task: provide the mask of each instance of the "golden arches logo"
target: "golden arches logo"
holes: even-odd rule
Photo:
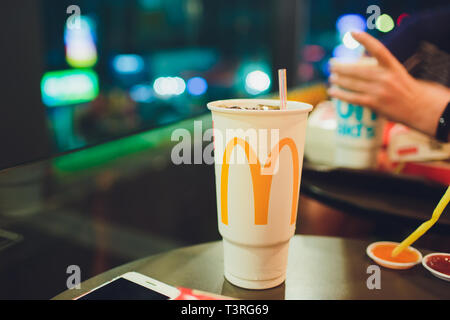
[[[228,226],[228,186],[229,168],[230,158],[233,150],[238,144],[245,152],[250,170],[253,184],[254,205],[255,211],[255,225],[265,225],[268,221],[268,214],[270,193],[273,175],[261,175],[261,165],[254,151],[248,143],[248,142],[240,138],[235,137],[227,143],[223,159],[221,173],[221,187],[220,191],[221,199],[221,222]],[[299,192],[299,159],[297,147],[292,139],[288,138],[284,138],[278,142],[276,146],[271,151],[265,163],[264,168],[270,167],[272,161],[277,161],[279,157],[279,153],[284,146],[288,146],[292,154],[293,166],[293,180],[291,214],[290,224],[294,224],[296,219],[297,203]],[[257,159],[255,164],[249,159]]]

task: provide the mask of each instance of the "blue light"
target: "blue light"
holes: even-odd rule
[[[138,2],[141,6],[143,8],[149,10],[155,10],[159,9],[162,5],[163,0],[139,0]]]
[[[78,68],[88,68],[94,66],[97,61],[97,51],[95,43],[95,23],[88,17],[84,16],[80,16],[79,24],[80,24],[78,28],[71,28],[66,26],[64,33],[64,38],[66,53],[66,61],[71,67]]]
[[[346,47],[346,46],[342,44],[337,46],[336,46],[333,51],[332,55],[337,58],[356,59],[360,58],[362,55],[364,50],[361,46],[355,49],[351,49]]]
[[[324,61],[321,66],[321,70],[323,74],[327,77],[330,75],[330,68],[329,61]]]
[[[200,77],[192,77],[194,78],[189,79],[187,83],[187,89],[190,94],[196,96],[201,95],[205,93],[208,87],[206,80]]]
[[[64,40],[65,46],[72,41],[80,41],[80,40],[96,42],[96,36],[95,32],[96,26],[95,22],[90,18],[86,16],[80,16],[80,24],[79,28],[68,29],[65,25],[64,36]]]
[[[130,88],[130,95],[131,99],[137,102],[147,103],[152,101],[153,99],[153,91],[151,85],[147,84],[139,84]]]
[[[144,67],[144,62],[142,57],[138,55],[134,54],[122,54],[114,57],[112,64],[115,71],[118,73],[130,74],[131,73],[138,73],[142,71]]]
[[[344,34],[349,31],[353,31],[357,30],[360,31],[364,31],[366,28],[366,22],[363,16],[362,16],[358,14],[344,14],[337,19],[336,26],[337,30],[342,34]]]

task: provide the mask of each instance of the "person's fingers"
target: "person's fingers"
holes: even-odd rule
[[[369,81],[373,81],[378,79],[379,75],[383,73],[378,66],[362,65],[355,65],[341,64],[338,63],[331,65],[330,70],[332,74],[338,74],[338,76],[344,76],[356,78]]]
[[[383,44],[378,40],[365,32],[352,32],[351,34],[353,38],[365,47],[366,51],[368,51],[372,56],[376,58],[381,65],[390,66],[394,66],[400,64],[397,60]]]
[[[371,92],[371,90],[372,86],[371,86],[369,81],[368,81],[353,77],[349,77],[341,75],[335,74],[331,74],[329,78],[330,82],[333,84],[352,91],[360,92],[364,93],[365,92]]]
[[[331,97],[339,99],[347,102],[352,104],[364,106],[368,107],[372,107],[372,97],[367,94],[349,91],[344,90],[336,87],[332,87],[328,89],[328,93]]]

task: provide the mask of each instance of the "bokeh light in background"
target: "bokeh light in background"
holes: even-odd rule
[[[300,16],[297,12],[280,19],[273,16],[273,6],[279,3],[273,0],[258,1],[258,10],[251,10],[251,0],[219,3],[200,0],[135,0],[131,5],[126,1],[96,1],[80,0],[82,10],[80,30],[72,29],[67,15],[61,14],[64,4],[57,6],[45,0],[41,12],[46,36],[42,38],[44,52],[41,78],[46,71],[73,69],[77,70],[91,69],[98,73],[99,89],[98,97],[88,101],[97,94],[86,78],[68,78],[50,81],[42,89],[42,96],[54,135],[72,135],[84,139],[86,146],[108,137],[156,127],[171,120],[195,116],[207,111],[205,102],[226,97],[246,98],[277,94],[278,85],[276,71],[277,66],[286,66],[290,90],[326,82],[329,75],[329,59],[334,57],[352,61],[362,56],[365,48],[352,38],[351,31],[364,31],[368,29],[367,20],[372,15],[366,12],[368,4],[352,1],[310,1]],[[392,2],[379,2],[380,14],[388,13],[395,23],[393,31],[400,24],[408,24],[408,13],[420,11],[419,6],[400,4]],[[299,22],[298,36],[292,37],[292,50],[285,50],[284,41],[272,40],[273,28],[280,22],[287,23],[289,18],[290,25]],[[386,26],[385,15],[377,21],[382,30],[367,30],[376,37],[380,38],[392,27]],[[66,123],[60,124],[65,104],[74,125],[72,131],[65,129]],[[60,143],[56,148],[63,150],[71,150],[70,144]],[[306,22],[304,14],[314,18]],[[215,18],[224,18],[218,24]],[[110,95],[112,91],[121,93]]]
[[[364,31],[366,28],[366,21],[364,17],[358,14],[345,14],[343,15],[342,15],[337,19],[336,26],[337,29],[340,34],[343,35],[350,31],[357,31],[355,30]]]
[[[339,17],[336,22],[336,29],[337,29],[339,38],[341,41],[333,50],[332,56],[336,58],[352,59],[356,59],[360,57],[363,53],[363,49],[357,41],[352,37],[351,32],[354,31],[366,31],[366,21],[364,17],[358,14],[344,14]]]
[[[256,95],[264,92],[268,90],[270,87],[271,82],[270,78],[268,74],[260,70],[256,70],[249,73],[247,75],[245,79],[245,88],[248,93],[252,95]]]
[[[400,25],[405,18],[409,17],[409,14],[407,13],[402,13],[402,15],[401,13],[397,19],[396,24],[397,22],[397,26],[401,26]]]
[[[376,23],[376,28],[380,31],[386,33],[390,31],[395,27],[394,22],[392,18],[387,14],[381,14],[377,19],[375,25]]]
[[[320,67],[321,72],[325,75],[324,76],[328,77],[330,74],[330,68],[329,61],[327,60],[323,62],[322,63]]]
[[[155,10],[159,8],[163,5],[163,0],[138,0],[139,5],[144,9],[149,10]]]
[[[136,102],[144,103],[148,103],[152,101],[153,99],[153,90],[151,85],[149,84],[137,84],[130,88],[130,98]]]
[[[325,55],[325,52],[323,47],[318,45],[305,45],[303,49],[302,50],[302,57],[304,61],[309,62],[317,62],[321,60]]]
[[[314,76],[314,68],[312,64],[310,63],[300,63],[297,70],[300,80],[305,81],[311,81]]]
[[[97,61],[97,51],[95,43],[95,24],[91,19],[85,16],[80,16],[80,24],[79,28],[71,28],[65,27],[64,38],[67,63],[72,67],[77,68],[86,68],[94,66]]]
[[[342,41],[345,47],[346,47],[350,49],[355,49],[360,45],[352,36],[350,31],[347,31],[344,36]]]
[[[185,91],[186,87],[185,81],[179,77],[158,77],[153,84],[153,89],[156,94],[162,97],[170,97],[176,95],[181,95]]]
[[[334,48],[332,55],[333,57],[338,58],[356,59],[360,57],[363,53],[365,49],[361,46],[360,46],[355,49],[351,49],[342,44],[340,44]]]
[[[191,95],[198,96],[203,94],[207,91],[208,85],[207,86],[207,81],[201,77],[193,77],[187,81],[187,90]]]
[[[58,106],[87,102],[93,100],[98,94],[98,78],[96,73],[92,70],[87,69],[79,70],[74,70],[52,71],[44,74],[41,81],[41,93],[44,104],[49,107]]]
[[[185,79],[183,79],[179,77],[175,77],[172,79],[175,79],[176,85],[174,92],[175,95],[179,95],[183,94],[186,88],[186,84],[184,80]]]
[[[271,66],[266,59],[262,58],[256,59],[246,60],[242,61],[233,76],[234,81],[233,86],[236,91],[239,95],[256,95],[268,92],[270,88],[271,84],[271,80],[270,76],[271,72]]]
[[[136,54],[121,54],[114,57],[112,63],[113,68],[115,72],[122,74],[128,74],[137,73],[141,72],[144,68],[144,61],[142,57]]]

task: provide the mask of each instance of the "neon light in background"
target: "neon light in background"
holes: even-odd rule
[[[153,99],[153,90],[150,84],[139,84],[130,88],[130,95],[131,99],[137,102],[146,103],[151,102]]]
[[[349,48],[350,49],[355,49],[360,45],[352,36],[350,31],[347,31],[344,35],[342,41],[345,47]]]
[[[361,57],[363,51],[363,47],[352,37],[351,32],[354,31],[364,31],[366,28],[366,22],[363,16],[356,14],[344,14],[338,18],[336,23],[336,27],[339,33],[339,36],[342,41],[342,43],[335,47],[333,51],[333,56],[337,58],[341,58],[348,59],[352,60]],[[323,70],[325,74],[328,73]]]
[[[175,95],[180,95],[185,92],[186,87],[186,83],[182,78],[178,77],[160,77],[154,80],[153,87],[154,92],[158,95],[168,97]]]
[[[245,88],[248,93],[254,95],[261,93],[269,89],[271,82],[270,78],[268,74],[260,70],[256,70],[249,73],[247,75],[245,79]]]
[[[340,44],[334,48],[333,53],[332,52],[333,57],[340,58],[351,59],[349,60],[355,59],[355,60],[359,58],[363,55],[364,49],[362,46],[359,46],[355,49],[351,49],[347,47],[343,44]]]
[[[114,57],[112,63],[113,69],[118,73],[125,74],[140,73],[144,68],[144,61],[142,57],[138,55],[134,54],[121,54]]]
[[[162,7],[163,5],[163,0],[138,0],[139,5],[144,9],[151,11],[156,10]]]
[[[342,15],[338,18],[336,23],[336,27],[340,34],[344,34],[349,31],[364,31],[366,28],[366,22],[363,16],[362,16],[358,14],[346,14]]]
[[[207,90],[208,86],[206,81],[204,78],[200,77],[193,77],[187,81],[187,90],[191,95],[198,96],[204,94]]]
[[[300,63],[297,70],[298,75],[302,81],[311,81],[314,76],[314,68],[312,64],[310,63]]]
[[[251,95],[256,95],[262,93],[266,91],[270,88],[271,82],[270,74],[272,69],[267,59],[261,57],[261,58],[242,61],[237,70],[235,74],[233,85],[234,85],[235,89],[241,92],[243,91]]]
[[[397,26],[399,26],[405,18],[409,17],[409,14],[407,13],[402,13],[397,19],[396,24],[397,22]]]
[[[323,47],[318,45],[305,45],[303,49],[302,50],[302,56],[304,61],[309,62],[317,62],[324,58],[325,54],[325,51]]]
[[[92,70],[65,70],[61,71],[54,71],[45,73],[41,80],[41,91],[42,99],[45,105],[50,107],[87,102],[93,100],[98,94],[98,78],[96,73]]]
[[[78,40],[84,40],[88,39],[95,43],[95,25],[94,21],[90,18],[86,16],[80,16],[80,28],[74,28],[70,29],[65,26],[64,38],[64,42],[66,46],[70,41]]]
[[[91,67],[95,65],[97,61],[97,54],[95,45],[91,42],[74,42],[66,46],[66,60],[69,65],[75,68],[82,68]]]
[[[376,28],[380,31],[386,33],[390,31],[395,27],[394,22],[392,18],[387,14],[381,14],[377,19],[375,25],[376,23]]]
[[[182,78],[178,77],[174,77],[173,79],[175,79],[176,83],[176,89],[174,90],[174,94],[176,95],[180,95],[185,92],[186,88],[186,84],[184,80]]]
[[[325,61],[324,61],[320,67],[321,70],[323,74],[327,77],[330,75],[330,68],[329,61],[327,60]]]
[[[194,134],[194,123],[191,118],[168,126],[164,126],[140,133],[118,139],[75,152],[56,157],[51,161],[56,174],[72,174],[77,175],[81,171],[88,169],[96,168],[110,164],[115,163],[122,158],[131,155],[148,151],[171,142],[171,136],[174,129],[183,128]],[[212,128],[212,120],[210,115],[205,115],[200,118],[205,128]]]
[[[64,39],[66,52],[66,61],[71,67],[78,68],[86,68],[94,66],[97,61],[97,51],[95,43],[95,26],[92,20],[85,16],[80,16],[80,28],[74,28],[70,29],[66,26],[64,35]]]

